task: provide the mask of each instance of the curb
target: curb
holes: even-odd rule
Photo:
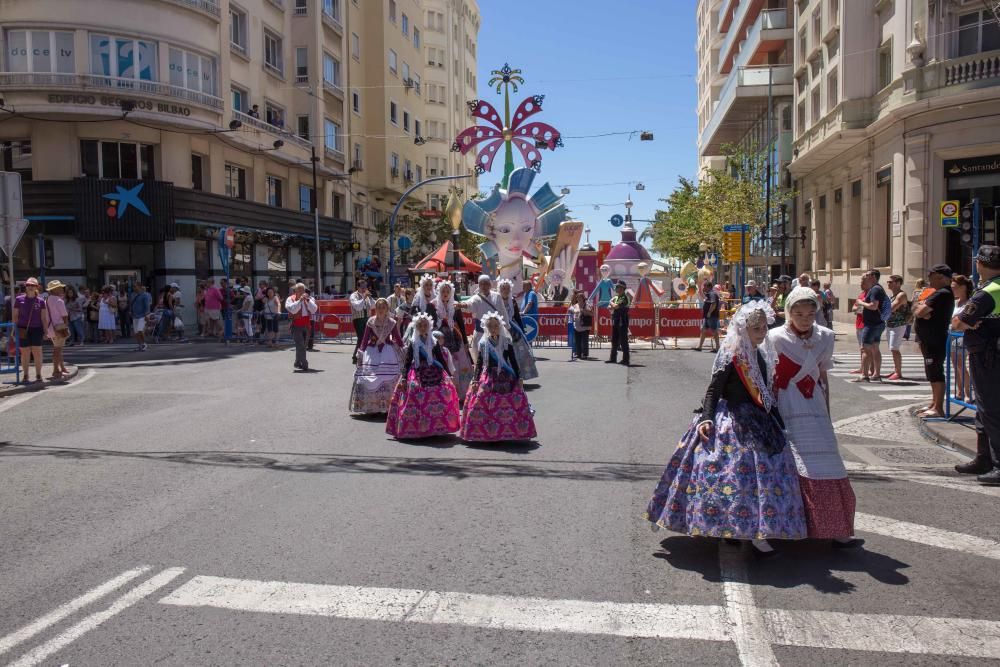
[[[937,422],[929,422],[923,419],[917,418],[915,414],[916,409],[911,409],[911,414],[918,423],[918,429],[922,436],[928,440],[938,445],[944,446],[966,454],[971,457],[975,457],[977,453],[975,443],[970,446],[950,436],[939,429],[935,428]]]
[[[67,380],[71,380],[75,378],[79,375],[80,370],[79,366],[69,366],[69,374],[66,380],[62,380],[58,381],[46,380],[40,385],[36,384],[28,385],[18,385],[4,389],[0,389],[0,398],[11,396],[34,391],[41,391],[48,387],[64,385]]]

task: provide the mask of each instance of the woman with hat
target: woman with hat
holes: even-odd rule
[[[62,380],[64,376],[68,376],[69,372],[64,363],[63,352],[64,346],[70,335],[69,326],[69,314],[63,297],[66,286],[60,280],[53,280],[48,282],[46,289],[48,296],[45,302],[50,324],[47,329],[47,335],[53,344],[52,361],[53,370],[50,380]]]
[[[766,540],[806,538],[807,526],[795,463],[787,443],[771,386],[777,358],[768,341],[768,325],[773,321],[774,311],[761,300],[748,302],[734,314],[713,366],[712,378],[698,414],[691,423],[668,464],[648,506],[645,518],[656,526],[691,535],[750,541],[755,555],[763,559],[777,554]]]
[[[31,362],[33,359],[35,370],[35,382],[42,382],[42,343],[50,324],[47,310],[44,301],[39,293],[39,284],[36,278],[31,277],[24,282],[24,293],[17,295],[14,301],[12,313],[12,319],[16,323],[21,351],[21,365],[24,370],[25,381],[28,381]]]
[[[834,548],[852,548],[860,546],[864,541],[854,538],[855,497],[840,454],[829,411],[829,383],[827,373],[833,366],[834,335],[831,330],[817,326],[816,319],[819,303],[815,293],[810,287],[797,287],[785,297],[786,324],[770,331],[768,338],[777,355],[774,388],[778,407],[783,418],[797,468],[810,538],[832,539]]]

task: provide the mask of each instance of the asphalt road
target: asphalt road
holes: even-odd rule
[[[541,351],[539,386],[530,392],[540,434],[535,444],[516,446],[469,446],[451,437],[416,445],[389,440],[380,421],[347,417],[351,348],[324,344],[309,360],[318,373],[293,373],[288,350],[261,352],[207,345],[170,345],[145,354],[73,350],[82,374],[70,385],[0,400],[0,662],[19,665],[586,664],[993,664],[1000,659],[999,491],[983,489],[949,471],[960,456],[922,441],[901,400],[835,379],[833,411],[858,498],[859,534],[867,540],[865,551],[832,554],[823,544],[786,544],[781,559],[757,564],[746,553],[718,543],[651,531],[640,515],[703,390],[712,356],[688,351],[637,351],[632,369],[595,362],[567,363],[564,350]],[[838,347],[848,369],[850,344]]]

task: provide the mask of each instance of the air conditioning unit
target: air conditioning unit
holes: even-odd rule
[[[391,168],[390,173],[392,178],[398,178],[399,176],[399,169],[397,168]]]

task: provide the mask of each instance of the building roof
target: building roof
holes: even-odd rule
[[[453,261],[453,247],[451,241],[446,241],[442,246],[419,262],[412,270],[417,271],[425,271],[446,272],[454,268]],[[461,271],[469,273],[480,273],[482,270],[482,266],[472,261],[467,257],[463,253],[459,252],[459,258],[461,265]]]
[[[621,233],[623,239],[618,244],[614,246],[606,257],[604,261],[637,261],[635,262],[652,259],[645,247],[637,241],[637,233],[634,227],[630,224],[626,224]]]

